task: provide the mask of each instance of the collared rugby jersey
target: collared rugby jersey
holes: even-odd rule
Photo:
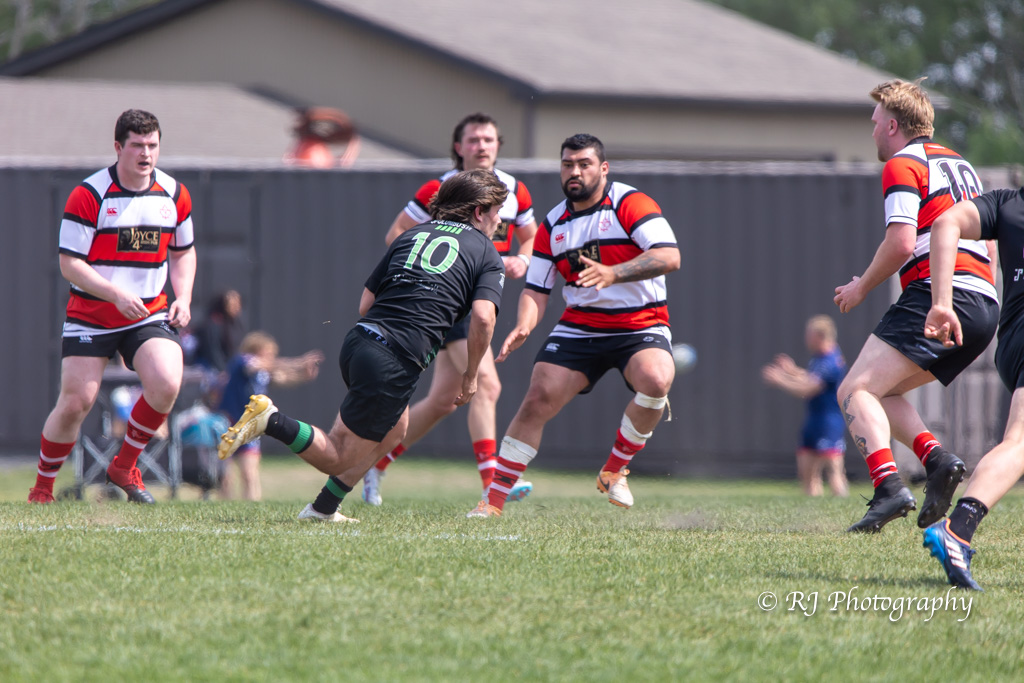
[[[930,237],[931,225],[938,216],[958,202],[976,197],[982,193],[982,185],[973,167],[957,153],[926,138],[917,138],[886,162],[882,175],[886,225],[894,222],[912,225],[917,229],[916,245],[912,254],[899,270],[902,289],[917,280],[930,282]],[[975,291],[997,300],[987,249],[983,242],[974,240],[959,240],[953,287]]]
[[[515,179],[515,177],[498,169],[493,171],[509,190],[509,194],[499,213],[501,223],[491,238],[499,254],[505,256],[510,254],[514,228],[530,224],[534,219],[531,197],[525,185]],[[406,214],[418,223],[425,223],[431,220],[428,210],[429,205],[442,183],[459,172],[458,169],[452,169],[437,179],[430,180],[419,189],[404,209]]]
[[[652,248],[677,246],[675,235],[656,202],[633,187],[612,181],[603,200],[583,212],[573,213],[566,199],[549,212],[538,230],[534,243],[533,258],[527,273],[525,288],[549,295],[558,274],[566,281],[561,291],[567,307],[551,335],[576,337],[597,336],[648,331],[671,337],[664,275],[634,282],[617,283],[601,289],[575,285],[580,273],[586,266],[580,257],[584,256],[607,265],[623,263]]]
[[[150,188],[140,192],[127,191],[118,184],[115,165],[92,175],[75,188],[67,201],[59,235],[59,253],[86,260],[105,279],[141,297],[150,313],[145,319],[135,321],[125,318],[111,302],[104,301],[72,285],[63,335],[69,337],[120,330],[167,319],[167,297],[164,291],[168,271],[167,250],[186,250],[194,244],[190,196],[186,188],[164,172],[154,168]]]

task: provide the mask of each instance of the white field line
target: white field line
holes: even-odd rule
[[[68,531],[104,533],[125,533],[146,534],[157,533],[217,535],[244,535],[254,533],[260,535],[283,535],[371,537],[379,534],[367,533],[350,523],[329,526],[321,523],[306,523],[295,529],[272,529],[268,528],[250,529],[214,527],[193,527],[185,525],[174,527],[149,527],[125,525],[106,525],[100,524],[78,525],[69,524],[59,525],[31,525],[23,523],[0,525],[0,533],[7,532],[40,533]],[[518,535],[469,534],[461,533],[420,534],[391,535],[395,539],[416,540],[430,538],[437,540],[468,540],[522,542],[527,540]]]

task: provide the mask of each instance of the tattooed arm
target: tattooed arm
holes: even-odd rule
[[[677,270],[680,266],[680,253],[677,247],[658,247],[649,250],[628,261],[612,266],[602,264],[585,257],[580,257],[587,266],[580,274],[577,282],[578,286],[600,289],[616,283],[642,281]]]

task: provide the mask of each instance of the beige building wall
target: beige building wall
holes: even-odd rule
[[[481,110],[499,120],[506,143],[501,156],[557,158],[561,140],[575,132],[588,131],[602,138],[614,157],[707,159],[752,158],[874,160],[875,153],[870,134],[871,103],[865,94],[864,115],[818,111],[776,113],[754,109],[716,110],[672,104],[601,103],[592,98],[579,102],[563,99],[525,102],[514,97],[509,83],[387,35],[327,16],[302,4],[272,0],[227,0],[202,7],[153,29],[139,32],[36,74],[45,77],[232,83],[243,87],[258,85],[308,104],[337,107],[350,114],[368,134],[422,156],[448,157],[452,126],[465,114]]]
[[[871,161],[877,158],[871,134],[871,104],[866,100],[863,115],[814,111],[781,113],[752,109],[728,111],[670,105],[653,106],[556,103],[543,103],[537,108],[535,137],[537,157],[556,157],[563,138],[578,132],[588,132],[601,138],[610,154],[617,157],[705,159],[709,158],[834,159],[840,161]]]
[[[486,111],[499,120],[506,143],[504,156],[523,156],[525,148],[523,106],[511,98],[506,88],[441,59],[432,59],[421,49],[342,21],[331,20],[299,3],[285,3],[273,0],[231,0],[207,6],[149,31],[144,31],[38,73],[40,77],[128,79],[180,82],[223,82],[246,86],[259,84],[305,103],[342,108],[370,133],[376,133],[427,156],[448,156],[451,132],[456,122],[469,112]]]

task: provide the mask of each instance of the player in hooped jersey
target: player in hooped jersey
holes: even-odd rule
[[[182,380],[183,356],[177,329],[188,324],[196,264],[190,197],[185,187],[157,168],[161,133],[158,120],[151,113],[135,109],[123,112],[115,124],[114,143],[117,163],[92,175],[73,190],[67,202],[59,236],[59,260],[61,273],[72,285],[63,332],[61,382],[58,400],[43,426],[36,485],[30,491],[28,502],[52,503],[54,479],[76,442],[81,424],[95,403],[105,367],[116,352],[120,352],[127,366],[137,371],[143,390],[129,417],[124,443],[106,471],[108,480],[124,490],[132,502],[151,504],[155,501],[143,484],[136,460],[173,407]],[[169,305],[164,289],[169,274],[176,299]]]
[[[395,219],[385,238],[388,245],[400,234],[429,219],[428,207],[440,184],[461,170],[483,169],[493,171],[509,190],[509,195],[499,212],[501,222],[492,239],[504,263],[507,276],[514,279],[523,277],[529,264],[536,227],[531,197],[525,185],[509,174],[494,167],[502,141],[496,120],[486,114],[476,113],[464,117],[453,130],[451,154],[457,168],[424,184]],[[405,440],[366,473],[362,494],[364,501],[376,505],[381,504],[381,480],[387,467],[413,443],[421,438],[456,408],[451,399],[458,393],[460,380],[467,359],[466,340],[468,319],[456,324],[447,336],[434,366],[434,373],[428,396],[411,406],[409,427]],[[468,427],[484,491],[490,483],[496,463],[496,406],[501,389],[492,353],[489,349],[481,363],[478,393],[467,409]],[[511,498],[522,499],[533,489],[529,482],[519,482]],[[513,234],[520,245],[518,254],[511,254]]]
[[[923,529],[943,517],[965,472],[964,462],[941,446],[903,394],[936,379],[947,385],[985,350],[996,330],[998,303],[988,246],[980,240],[960,239],[952,282],[952,304],[964,326],[963,346],[949,347],[924,335],[924,321],[931,307],[930,276],[930,230],[935,219],[959,202],[978,196],[983,189],[972,166],[955,152],[930,140],[935,111],[920,84],[895,80],[878,85],[870,94],[877,103],[872,118],[879,159],[886,162],[882,175],[885,200],[886,235],[864,275],[836,289],[835,302],[844,314],[862,302],[867,293],[898,271],[904,291],[875,328],[839,388],[838,396],[851,436],[865,458],[875,490],[866,515],[847,530],[855,532],[877,532],[890,521],[916,508],[915,498],[901,480],[890,449],[891,436],[911,447],[926,469],[925,498],[917,521]]]
[[[626,408],[610,454],[597,477],[597,486],[613,504],[629,509],[634,501],[627,483],[629,461],[646,445],[663,413],[675,373],[666,298],[665,274],[680,268],[680,254],[673,231],[653,199],[626,184],[608,181],[608,166],[601,141],[592,135],[578,134],[565,140],[561,148],[561,183],[566,199],[548,214],[538,231],[525,288],[520,298],[516,326],[503,343],[498,362],[523,344],[541,319],[557,276],[566,280],[562,290],[567,308],[536,358],[528,391],[502,442],[496,472],[487,494],[468,517],[499,517],[510,491],[537,453],[545,424],[578,394],[589,392],[608,369],[618,369],[635,395]]]
[[[1003,277],[1003,299],[995,361],[1001,380],[1013,394],[1003,441],[983,456],[973,472],[966,490],[947,519],[940,519],[924,531],[924,544],[942,564],[951,585],[981,591],[971,574],[970,563],[975,551],[970,547],[974,534],[985,514],[1024,476],[1024,323],[1024,188],[995,190],[952,208],[935,221],[931,235],[932,261],[932,307],[925,322],[924,335],[951,347],[964,344],[964,333],[954,305],[954,283],[959,241],[966,238],[996,240]]]
[[[398,236],[368,279],[359,303],[361,318],[346,337],[340,355],[341,372],[348,391],[330,433],[281,414],[266,395],[254,395],[239,420],[222,437],[218,452],[222,460],[264,433],[285,443],[291,450],[330,478],[314,502],[301,511],[299,519],[336,522],[349,521],[337,508],[354,483],[404,437],[408,421],[408,403],[422,373],[434,359],[449,330],[460,318],[471,316],[467,342],[467,366],[461,376],[458,393],[450,399],[457,405],[467,404],[477,391],[480,364],[489,348],[504,282],[504,266],[490,238],[500,223],[499,211],[509,192],[505,185],[490,171],[477,170],[458,173],[443,183],[430,209],[433,219]]]

